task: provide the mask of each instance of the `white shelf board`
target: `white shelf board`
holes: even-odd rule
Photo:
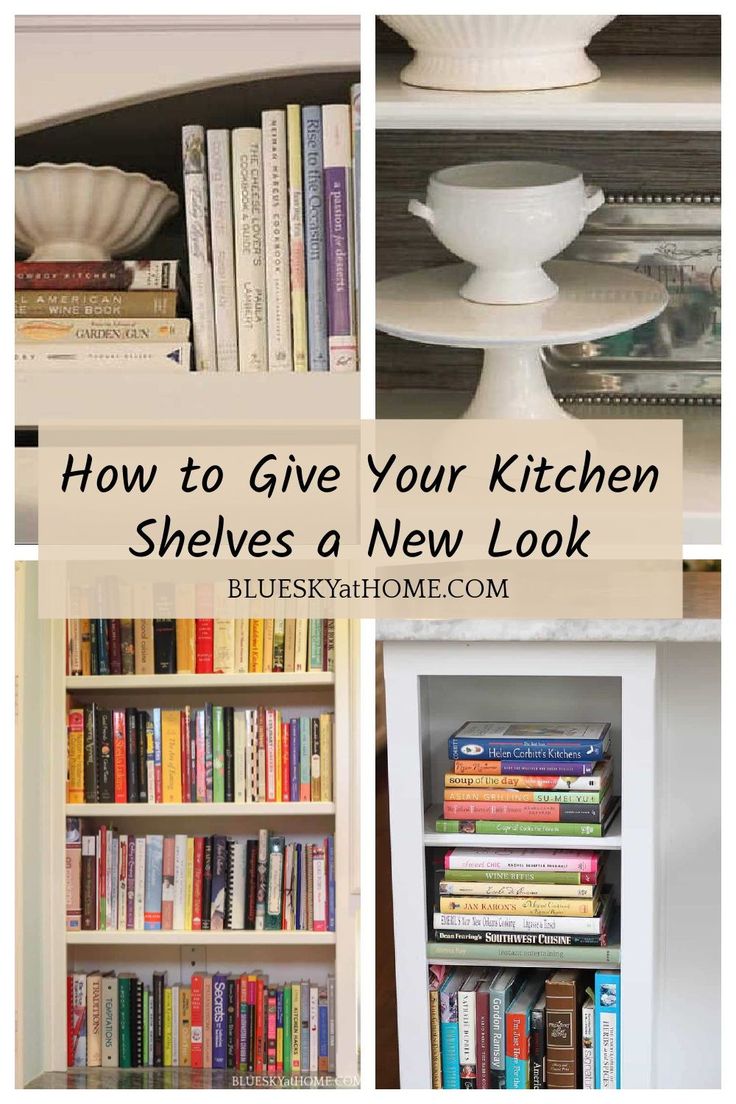
[[[205,945],[228,946],[251,945],[318,946],[336,944],[335,932],[226,930],[208,931],[83,931],[66,933],[67,945],[115,945],[119,946],[134,945],[192,945],[196,946]]]
[[[240,422],[273,421],[275,409],[284,412],[281,421],[321,421],[327,409],[332,420],[352,420],[360,417],[360,378],[358,373],[240,373],[184,372],[178,373],[114,372],[106,365],[99,370],[46,372],[16,371],[16,426],[39,426],[64,422],[102,424],[110,421],[160,424],[164,415],[167,424],[200,425]]]
[[[469,834],[461,833],[456,834],[435,832],[435,822],[442,814],[442,806],[433,804],[425,810],[424,827],[424,846],[455,847],[501,847],[528,848],[539,847],[553,849],[617,850],[622,847],[621,830],[621,813],[617,814],[606,835],[602,837],[580,837],[534,836]]]
[[[181,818],[185,819],[219,817],[231,818],[284,816],[291,817],[307,817],[334,816],[336,805],[332,802],[306,802],[296,802],[204,803],[88,803],[66,804],[65,811],[66,816],[88,817],[107,819],[112,817],[139,818]]]
[[[265,689],[317,687],[335,686],[334,672],[307,672],[302,673],[196,674],[146,675],[66,676],[66,687],[68,691],[81,690],[87,691],[148,690],[171,689],[177,690],[198,689]]]
[[[720,127],[720,78],[718,57],[669,57],[639,56],[596,59],[603,73],[599,82],[568,88],[526,92],[450,92],[410,87],[399,82],[399,72],[408,59],[391,57],[377,59],[376,126],[380,129],[529,130],[603,130],[718,131]]]

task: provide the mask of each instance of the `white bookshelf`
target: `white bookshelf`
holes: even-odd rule
[[[588,85],[534,92],[450,92],[412,87],[401,83],[398,74],[409,58],[379,57],[377,61],[376,120],[378,129],[535,130],[618,131],[622,130],[691,131],[716,131],[720,129],[720,64],[716,57],[689,57],[679,56],[629,56],[598,59],[602,74],[601,79]]]
[[[613,885],[620,908],[620,925],[610,941],[621,948],[621,967],[595,960],[577,963],[584,970],[620,968],[622,975],[622,1088],[717,1088],[720,1082],[720,941],[719,774],[703,770],[697,817],[682,816],[682,798],[692,780],[694,732],[699,760],[716,764],[720,755],[718,621],[650,622],[383,622],[376,630],[383,644],[387,728],[397,1007],[401,1088],[430,1088],[431,1072],[427,976],[429,963],[482,965],[453,954],[453,946],[428,949],[426,859],[428,849],[467,846],[582,848],[606,853],[605,880]],[[447,764],[447,738],[464,720],[610,720],[616,761],[614,787],[621,796],[621,812],[601,839],[454,835],[433,830]],[[568,963],[494,957],[491,951],[484,963],[550,970]],[[693,892],[693,869],[697,869],[697,893]]]
[[[302,977],[322,982],[332,973],[336,980],[336,1063],[338,1079],[358,1076],[358,959],[359,861],[355,700],[359,689],[356,623],[335,622],[335,674],[259,676],[183,676],[68,678],[64,670],[65,634],[63,622],[36,622],[29,594],[35,599],[35,565],[23,565],[25,632],[38,638],[20,663],[19,702],[35,702],[38,723],[22,723],[33,715],[28,708],[19,711],[19,822],[38,823],[34,836],[18,831],[19,896],[18,951],[19,1022],[18,1045],[18,1084],[66,1070],[66,974],[74,970],[114,969],[137,972],[147,980],[154,968],[166,969],[170,983],[187,982],[193,972],[262,970],[276,983]],[[333,833],[335,837],[335,932],[264,931],[120,931],[67,932],[65,926],[65,816],[81,816],[125,830],[199,833],[213,831],[249,837],[265,825],[307,842]],[[83,702],[175,705],[186,702],[234,704],[260,702],[296,711],[334,710],[333,771],[334,801],[305,803],[131,804],[66,804],[66,713],[69,700]],[[29,1023],[38,1025],[33,1038],[29,1037]],[[37,936],[32,952],[25,942]]]

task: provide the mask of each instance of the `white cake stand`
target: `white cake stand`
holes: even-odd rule
[[[495,419],[555,418],[568,417],[556,401],[547,383],[541,356],[542,346],[577,343],[622,333],[659,315],[667,303],[667,292],[657,281],[621,267],[577,261],[552,261],[545,268],[560,290],[554,298],[527,305],[481,305],[460,298],[459,289],[469,276],[470,266],[461,264],[439,267],[382,280],[377,286],[376,326],[382,332],[419,343],[484,349],[484,363],[478,387],[464,417]]]

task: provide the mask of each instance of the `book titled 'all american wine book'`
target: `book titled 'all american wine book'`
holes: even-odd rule
[[[268,1078],[267,1085],[299,1085],[298,1078],[308,1075],[311,1086],[319,1076],[335,1075],[336,1040],[335,977],[328,974],[323,984],[305,980],[275,983],[259,970],[207,973],[194,971],[185,982],[169,983],[166,972],[153,970],[148,981],[131,972],[77,972],[67,975],[67,1061],[69,1067],[226,1069]]]
[[[442,815],[436,822],[437,832],[454,833],[598,837],[603,836],[618,810],[620,800],[614,795],[611,728],[609,723],[556,723],[466,722],[447,740],[451,769],[445,776]]]
[[[433,1089],[620,1089],[620,1030],[621,980],[619,972],[560,969],[550,973],[536,969],[432,965],[429,969],[430,1033]]]
[[[206,130],[198,124],[182,128],[185,203],[195,361],[197,370],[228,372],[352,372],[358,368],[357,326],[358,188],[360,93],[357,84],[350,91],[350,104],[296,106],[262,112],[261,126]]]

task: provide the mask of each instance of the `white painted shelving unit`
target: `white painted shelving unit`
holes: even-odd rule
[[[611,57],[597,61],[602,71],[601,79],[588,85],[534,92],[448,92],[410,87],[401,83],[398,75],[407,58],[379,57],[377,65],[376,125],[380,129],[523,130],[599,130],[716,131],[720,129],[720,60],[714,57]]]
[[[261,969],[275,982],[305,977],[322,983],[331,972],[336,978],[336,1062],[338,1078],[358,1076],[358,920],[360,873],[356,704],[358,689],[358,637],[354,622],[335,622],[335,675],[90,677],[66,677],[64,624],[34,620],[35,565],[23,565],[19,604],[23,611],[19,654],[18,835],[18,1082],[24,1084],[41,1074],[66,1070],[66,974],[75,970],[110,969],[133,971],[149,980],[152,969],[166,969],[170,983],[188,981],[195,970],[234,972]],[[336,932],[227,931],[221,932],[66,932],[65,927],[65,817],[71,814],[137,832],[254,834],[262,825],[308,843],[333,833],[335,841]],[[287,713],[334,711],[334,802],[176,805],[66,804],[66,715],[69,702],[144,706],[210,702],[233,705],[262,703],[281,707]]]
[[[716,763],[719,745],[717,622],[646,622],[649,638],[636,640],[637,623],[612,622],[608,640],[605,622],[378,622],[377,635],[383,640],[387,725],[398,1029],[401,1088],[431,1088],[428,982],[429,963],[469,963],[453,956],[451,944],[439,959],[428,949],[427,858],[432,849],[480,846],[578,848],[607,852],[605,880],[613,885],[620,908],[620,947],[624,1014],[622,1018],[622,1088],[717,1086],[719,1072],[718,849],[711,844],[719,829],[717,773],[702,799],[708,806],[698,827],[698,841],[684,842],[693,831],[676,812],[677,796],[688,777],[686,749],[697,717],[699,748]],[[465,721],[475,719],[574,721],[610,721],[613,730],[616,790],[621,796],[621,813],[601,839],[459,835],[437,833],[434,826],[448,763],[446,738]],[[682,885],[682,863],[692,863],[697,853],[702,894],[696,903]],[[679,1035],[684,971],[697,990],[688,992],[688,1046]],[[530,958],[507,964],[548,970],[570,964]],[[489,966],[507,963],[490,953],[485,961]],[[596,963],[580,962],[581,968],[595,969]],[[600,968],[616,969],[601,957]]]

